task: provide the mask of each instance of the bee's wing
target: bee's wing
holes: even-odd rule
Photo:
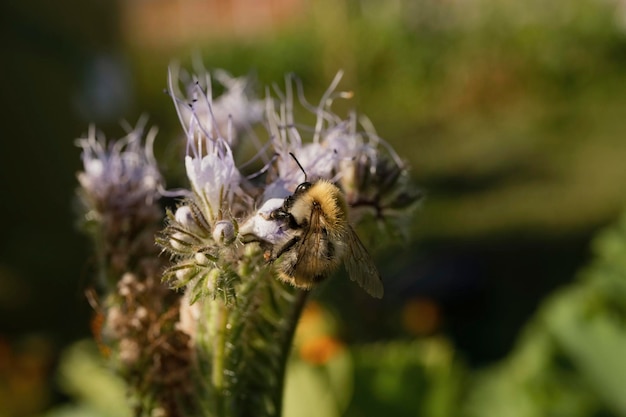
[[[345,263],[348,274],[351,280],[355,281],[360,285],[372,296],[376,298],[382,298],[384,291],[381,277],[371,257],[366,249],[351,226],[348,226],[348,231],[347,235],[348,241],[348,253],[346,257]]]
[[[326,253],[328,246],[327,239],[322,232],[320,223],[320,219],[322,214],[319,208],[313,208],[309,217],[309,223],[300,239],[295,249],[297,254],[296,261],[293,266],[291,273],[297,285],[307,287],[321,280],[328,274],[327,257]]]

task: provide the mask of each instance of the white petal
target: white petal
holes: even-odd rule
[[[239,231],[242,236],[255,238],[261,240],[274,244],[281,242],[289,237],[289,230],[284,221],[281,221],[269,219],[269,214],[282,206],[284,199],[278,198],[274,198],[265,202],[261,208],[249,219],[241,226]]]

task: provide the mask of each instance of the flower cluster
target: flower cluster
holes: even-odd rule
[[[82,158],[84,169],[78,176],[86,206],[92,207],[94,211],[103,213],[112,210],[121,210],[132,211],[134,207],[151,203],[159,198],[158,188],[162,183],[162,178],[153,155],[151,145],[154,138],[154,130],[148,136],[148,144],[144,147],[142,141],[145,119],[125,137],[108,144],[103,136],[97,137],[94,126],[90,127],[87,137],[78,140],[78,144],[82,149]]]
[[[222,295],[226,301],[234,301],[236,285],[242,278],[238,271],[246,249],[239,243],[249,241],[248,235],[261,236],[265,242],[281,241],[286,232],[284,223],[267,221],[269,214],[280,207],[284,201],[305,179],[312,181],[323,179],[336,183],[345,194],[347,203],[356,209],[371,208],[377,218],[383,218],[396,209],[405,209],[416,201],[418,195],[409,191],[405,166],[392,149],[370,129],[363,132],[357,131],[357,118],[354,113],[344,120],[331,111],[332,102],[339,98],[351,98],[351,92],[336,92],[342,73],[338,73],[318,104],[312,105],[306,101],[300,81],[288,76],[285,91],[278,100],[272,97],[266,97],[264,118],[259,119],[257,112],[259,101],[248,98],[229,108],[243,113],[229,113],[229,126],[225,129],[215,116],[225,114],[221,106],[231,101],[211,98],[210,74],[199,74],[180,89],[178,80],[171,71],[168,86],[185,132],[187,153],[185,163],[191,190],[188,197],[168,216],[170,222],[157,241],[177,259],[164,276],[177,288],[191,287],[196,294],[194,301],[204,294]],[[258,153],[252,159],[269,162],[257,172],[244,175],[243,171],[250,162],[240,163],[234,159],[234,150],[241,141],[236,132],[245,132],[254,135],[252,143],[259,144],[264,141],[253,132],[253,124],[241,130],[241,121],[261,121],[267,132],[266,144],[258,146]],[[296,97],[303,108],[315,115],[315,125],[309,129],[295,121]],[[238,129],[231,128],[235,121],[239,121]],[[180,91],[186,91],[188,96],[180,96]],[[245,82],[237,80],[234,85]]]
[[[161,271],[166,265],[154,243],[154,236],[162,224],[163,212],[158,203],[163,182],[152,154],[153,131],[149,133],[146,145],[143,141],[144,120],[124,138],[108,142],[103,135],[96,137],[95,129],[91,128],[87,137],[77,142],[81,148],[84,170],[78,174],[83,215],[83,225],[95,240],[99,280],[88,293],[104,321],[95,338],[105,344],[102,350],[109,353],[113,364],[127,380],[138,414],[158,411],[167,415],[180,415],[181,405],[190,392],[190,367],[192,358],[189,335],[176,329],[180,297],[161,282]],[[102,295],[98,299],[95,295],[96,291]]]
[[[149,234],[162,220],[163,213],[158,203],[163,182],[152,153],[153,130],[148,134],[146,146],[142,143],[145,120],[141,120],[137,127],[120,140],[107,142],[103,135],[97,136],[95,129],[91,127],[86,138],[79,139],[78,144],[82,149],[84,171],[77,174],[81,187],[78,191],[84,213],[83,220],[84,227],[98,238],[98,262],[101,267],[101,286],[115,286],[119,278],[133,265],[138,265],[139,260],[146,269],[150,265],[151,273],[158,273],[159,261],[153,258],[155,251],[153,237]]]
[[[311,104],[305,99],[301,82],[290,75],[286,80],[285,91],[261,100],[249,94],[249,79],[232,77],[222,71],[193,75],[173,70],[169,73],[168,88],[181,123],[185,142],[184,165],[189,183],[188,190],[182,190],[177,205],[162,213],[158,199],[167,194],[151,150],[153,135],[149,135],[145,147],[142,142],[144,122],[123,139],[106,145],[105,139],[96,139],[94,130],[78,143],[83,149],[84,171],[78,174],[85,221],[91,224],[99,260],[100,272],[104,277],[104,330],[123,373],[147,413],[184,414],[175,399],[201,399],[194,404],[185,403],[192,415],[275,415],[280,413],[284,371],[295,327],[308,293],[276,279],[279,274],[272,262],[281,252],[267,247],[296,237],[293,224],[285,219],[295,191],[304,182],[316,183],[319,179],[336,195],[343,222],[359,220],[359,212],[372,211],[377,220],[405,216],[418,197],[409,186],[405,166],[388,144],[378,137],[366,119],[358,119],[354,113],[343,119],[331,111],[334,100],[351,98],[352,93],[336,91],[341,78],[339,72],[317,105]],[[366,271],[374,279],[379,280],[372,262],[359,255],[350,260],[348,270]],[[367,253],[346,223],[341,229],[342,237],[358,242],[358,254]],[[301,111],[309,112],[315,120],[310,128],[296,120]],[[212,79],[218,80],[224,92],[214,99]],[[333,243],[320,242],[331,253]],[[345,253],[346,242],[336,243]],[[170,257],[159,256],[159,249]],[[383,295],[375,286],[375,295]]]

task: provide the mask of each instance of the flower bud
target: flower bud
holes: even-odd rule
[[[179,269],[175,272],[175,276],[178,281],[181,282],[185,282],[189,280],[195,273],[194,268],[190,266],[183,268]]]
[[[210,261],[208,257],[203,253],[201,252],[197,252],[194,256],[195,262],[199,265],[208,265]]]
[[[235,240],[236,234],[235,227],[232,221],[225,220],[221,220],[216,222],[213,232],[213,239],[220,244],[227,245],[231,243]]]
[[[210,227],[206,222],[199,209],[195,206],[184,205],[177,208],[174,216],[177,223],[194,234],[202,237],[206,237]]]
[[[182,252],[187,252],[191,246],[194,242],[190,235],[180,232],[176,232],[172,234],[170,240],[170,244],[173,249]]]
[[[195,221],[191,210],[189,206],[181,206],[176,209],[175,215],[175,220],[181,225],[185,227],[190,229],[195,226]]]

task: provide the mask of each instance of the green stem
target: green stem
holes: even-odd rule
[[[274,392],[275,397],[273,403],[276,404],[277,416],[282,415],[282,408],[284,385],[285,385],[286,369],[289,358],[295,332],[302,311],[308,297],[309,291],[301,290],[297,290],[294,295],[295,299],[290,312],[286,319],[285,331],[282,336],[280,351],[282,352],[278,371],[278,379],[279,383]]]
[[[223,303],[219,302],[219,307],[217,308],[215,320],[216,326],[214,338],[214,344],[212,374],[212,381],[216,394],[216,402],[215,407],[218,416],[224,415],[224,389],[225,351],[227,326],[228,322],[228,318],[230,310]],[[215,300],[216,304],[219,301]]]

